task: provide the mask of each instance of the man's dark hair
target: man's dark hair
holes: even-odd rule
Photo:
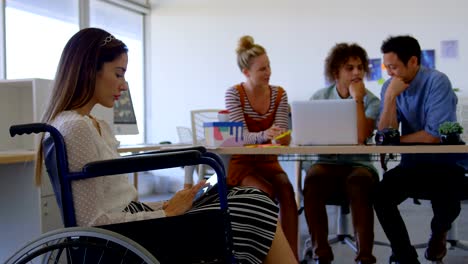
[[[335,78],[339,71],[342,66],[347,63],[350,58],[359,58],[361,61],[363,66],[363,70],[367,75],[369,72],[369,66],[368,57],[367,53],[362,47],[355,43],[350,44],[346,43],[337,43],[330,51],[325,61],[325,75],[327,79],[330,83],[335,83]]]
[[[416,56],[418,61],[418,66],[421,62],[421,49],[419,44],[417,40],[413,37],[408,35],[402,36],[391,36],[387,39],[382,42],[381,51],[383,54],[392,52],[395,53],[402,62],[406,65],[412,56]]]

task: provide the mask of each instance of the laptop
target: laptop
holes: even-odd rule
[[[356,102],[351,99],[331,99],[327,100],[293,101],[291,105],[292,137],[292,143],[295,145],[354,145],[358,143],[357,134],[357,117]]]

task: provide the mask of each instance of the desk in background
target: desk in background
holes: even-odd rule
[[[235,154],[248,155],[264,155],[268,154],[279,155],[280,160],[294,161],[311,159],[311,156],[319,154],[380,154],[391,153],[395,154],[422,153],[468,153],[468,145],[401,145],[397,146],[365,145],[347,145],[345,146],[335,145],[333,146],[287,146],[257,147],[228,147],[213,149],[209,150],[222,155],[231,155]],[[301,171],[302,169],[299,162],[296,162],[294,170],[295,178],[295,186],[298,191],[301,185]],[[299,207],[300,201],[300,192],[296,191],[296,202]]]
[[[35,155],[34,151],[30,150],[10,150],[6,151],[0,151],[0,165],[3,164],[11,164],[23,162],[30,162],[34,160],[35,159]]]
[[[301,155],[332,154],[373,154],[392,153],[396,154],[419,153],[468,153],[468,145],[412,145],[390,146],[364,145],[334,145],[332,146],[291,146],[259,147],[231,147],[207,148],[207,150],[221,155],[230,155],[234,154],[247,155]],[[139,145],[127,145],[119,147],[119,153],[135,153],[161,150],[166,149],[175,149],[193,146],[189,144],[141,144]],[[0,151],[0,164],[20,162],[34,161],[34,152],[27,150],[13,150],[11,151]]]
[[[468,145],[403,145],[395,146],[361,145],[335,145],[331,146],[289,146],[259,147],[227,147],[212,149],[209,150],[219,154],[243,154],[248,155],[253,154],[257,155],[266,154],[284,155],[291,154],[371,154],[394,153],[404,154],[409,153],[464,153],[468,152]]]

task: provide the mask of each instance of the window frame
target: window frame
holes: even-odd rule
[[[143,37],[142,41],[143,41],[142,51],[143,55],[143,78],[142,82],[143,86],[143,94],[144,98],[143,103],[143,119],[144,121],[142,125],[143,129],[142,133],[143,143],[148,141],[146,130],[148,126],[147,122],[148,110],[148,88],[150,67],[148,65],[149,58],[148,54],[150,54],[149,43],[150,39],[149,35],[150,33],[149,29],[150,21],[151,6],[148,0],[97,0],[99,1],[107,3],[135,12],[142,14],[143,18],[143,26],[142,31]],[[6,79],[7,68],[6,51],[6,0],[0,0],[0,79]],[[90,7],[90,0],[78,0],[78,28],[82,29],[90,26]]]

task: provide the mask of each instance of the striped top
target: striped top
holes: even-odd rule
[[[250,132],[248,131],[244,115],[245,114],[255,120],[261,120],[266,118],[274,112],[275,103],[278,93],[279,86],[270,86],[271,91],[270,104],[268,112],[262,115],[255,111],[252,107],[247,97],[244,98],[245,106],[245,111],[243,111],[240,99],[240,95],[234,85],[226,91],[225,98],[225,102],[226,108],[229,112],[230,121],[235,122],[243,122],[243,126],[244,144],[261,144],[267,142],[268,140],[264,134],[264,131],[258,132]],[[287,94],[285,91],[278,106],[274,120],[274,124],[285,129],[289,129],[289,110]]]

